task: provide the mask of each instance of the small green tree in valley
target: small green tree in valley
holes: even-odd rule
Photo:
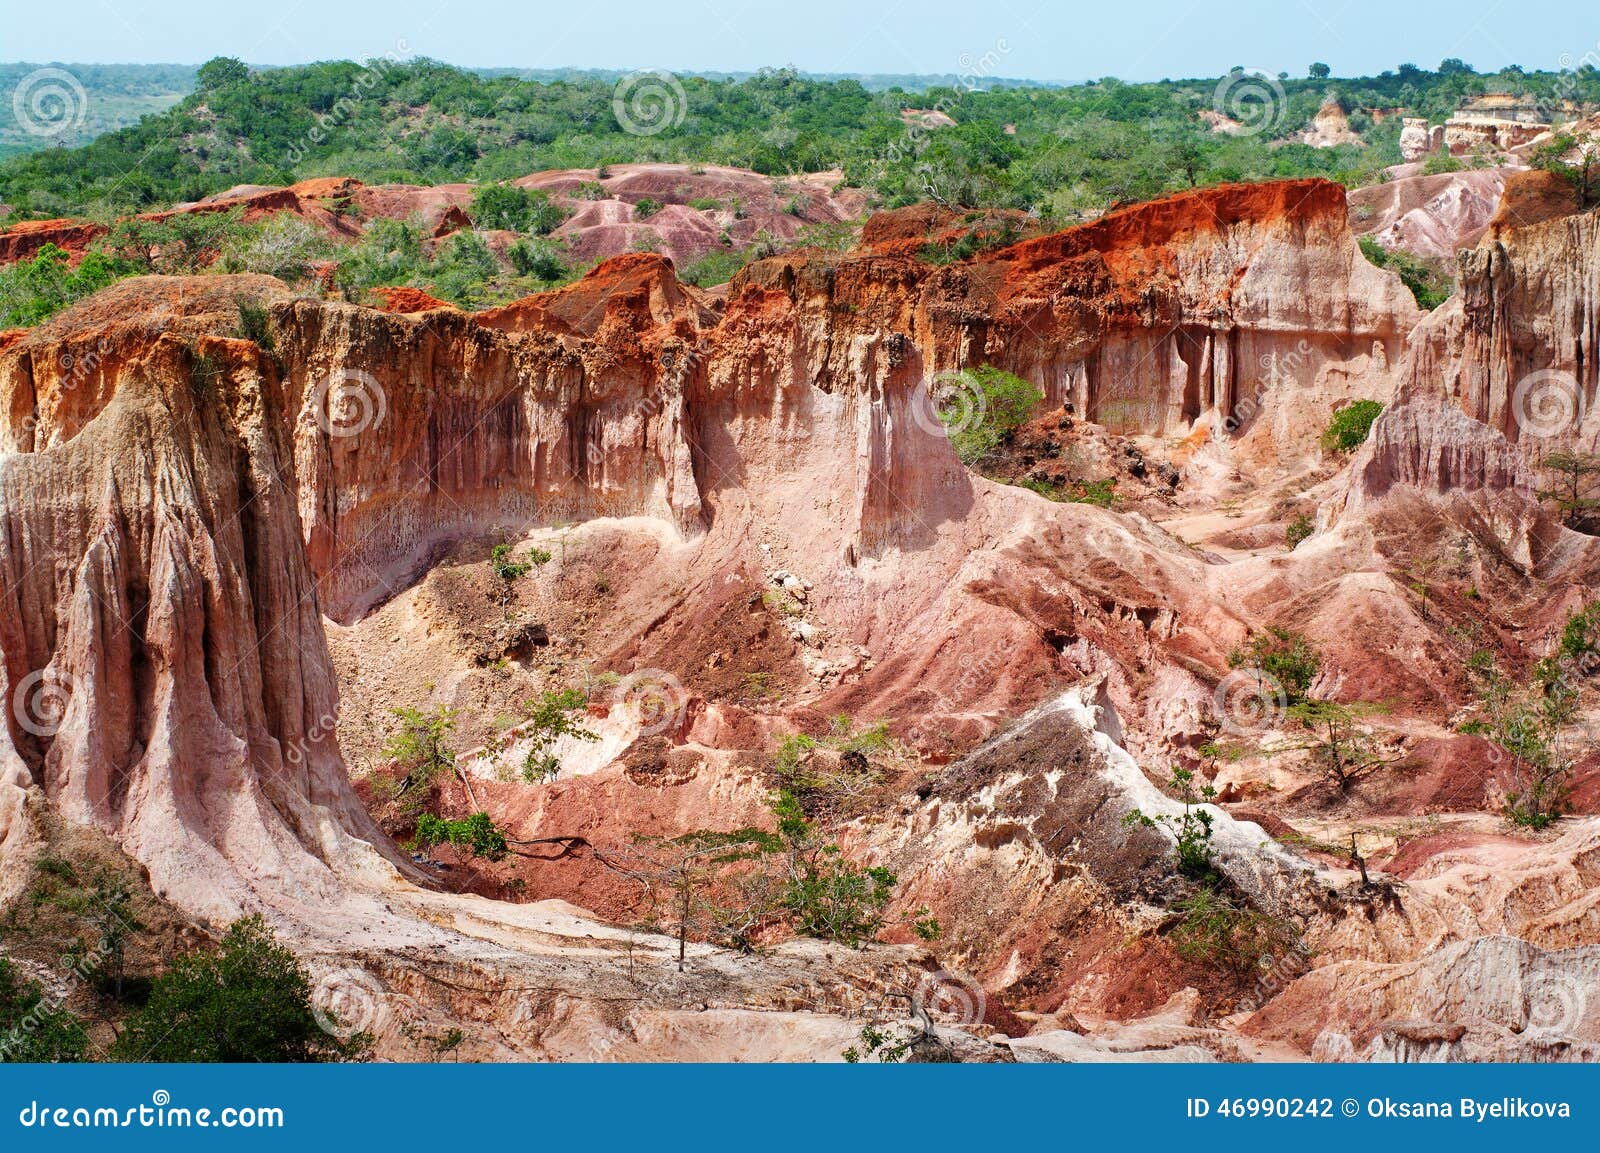
[[[448,844],[493,861],[501,860],[509,850],[508,840],[503,830],[496,826],[487,813],[477,812],[464,819],[457,820],[441,818],[429,813],[420,814],[416,824],[416,845],[428,852],[440,844]]]
[[[1502,673],[1492,653],[1486,650],[1473,654],[1468,667],[1478,683],[1482,718],[1462,726],[1462,731],[1481,734],[1499,746],[1509,759],[1503,815],[1514,824],[1542,830],[1555,822],[1566,809],[1569,782],[1577,756],[1576,743],[1570,730],[1578,715],[1579,691],[1573,677],[1541,669],[1530,684],[1520,686]]]
[[[143,271],[166,274],[190,274],[207,270],[218,259],[229,245],[237,243],[246,229],[242,221],[242,210],[235,209],[227,212],[202,212],[180,213],[158,220],[130,217],[117,222],[97,244],[102,251],[119,263],[136,267]]]
[[[1202,885],[1192,893],[1176,901],[1172,907],[1179,919],[1172,931],[1173,948],[1183,959],[1214,965],[1248,975],[1256,973],[1278,959],[1296,957],[1304,950],[1298,928],[1287,919],[1273,916],[1231,897],[1216,886]]]
[[[1359,724],[1358,716],[1367,710],[1367,706],[1351,706],[1328,700],[1303,700],[1289,707],[1288,714],[1314,736],[1311,749],[1326,778],[1344,793],[1356,780],[1391,762],[1377,747],[1371,734]]]
[[[144,928],[133,906],[133,892],[127,880],[107,870],[100,870],[89,888],[75,895],[69,906],[86,918],[94,931],[95,939],[88,947],[101,957],[96,976],[103,980],[116,1000],[121,1001],[125,993],[127,940],[131,934]]]
[[[1312,518],[1306,513],[1300,513],[1291,519],[1285,531],[1285,545],[1291,551],[1315,533],[1315,524]]]
[[[1130,827],[1164,828],[1171,832],[1175,841],[1176,862],[1179,873],[1193,880],[1206,880],[1216,875],[1212,844],[1214,815],[1201,805],[1213,802],[1216,796],[1215,788],[1208,784],[1196,785],[1193,771],[1179,766],[1173,766],[1168,787],[1177,791],[1183,804],[1183,813],[1150,815],[1136,808],[1124,816],[1124,824]]]
[[[554,242],[547,240],[534,241],[518,240],[507,249],[506,256],[520,276],[528,276],[543,282],[555,282],[568,277],[569,269],[563,257],[563,252]]]
[[[797,797],[784,790],[773,799],[772,806],[783,848],[785,875],[782,902],[799,933],[857,947],[874,939],[889,923],[887,911],[899,880],[892,871],[879,866],[861,867],[845,858],[840,847],[818,833]],[[923,940],[934,940],[942,929],[926,908],[920,908],[907,919],[914,933]]]
[[[128,1019],[111,1052],[118,1060],[192,1063],[323,1062],[359,1058],[370,1044],[370,1038],[359,1034],[344,1042],[323,1030],[312,1005],[310,977],[291,951],[280,944],[261,917],[255,916],[233,922],[215,951],[194,952],[178,958],[168,971],[154,981],[147,1004]]]
[[[472,788],[458,764],[451,742],[456,725],[456,712],[445,705],[436,705],[425,711],[410,706],[392,710],[400,724],[384,747],[384,754],[404,773],[395,795],[404,816],[413,818],[427,806],[432,788],[449,775],[456,774],[472,798]]]
[[[635,835],[632,844],[622,850],[609,850],[601,857],[602,863],[642,884],[652,907],[661,907],[675,921],[679,971],[685,968],[687,943],[691,937],[709,937],[740,948],[749,944],[751,932],[772,915],[779,905],[769,886],[738,884],[724,875],[741,863],[758,862],[781,846],[776,836],[764,830],[749,827],[731,831],[696,830],[674,837]],[[753,895],[753,900],[736,901],[712,899],[713,885],[720,882],[727,892]]]
[[[587,706],[587,698],[576,688],[558,691],[547,691],[536,701],[527,702],[531,713],[524,732],[529,744],[522,768],[523,779],[530,784],[556,779],[561,769],[561,762],[552,749],[559,739],[568,737],[586,742],[599,741],[599,734],[585,727],[576,719]]]
[[[490,565],[498,583],[500,603],[507,619],[510,619],[510,607],[513,585],[536,566],[546,563],[551,559],[551,554],[541,549],[532,549],[522,560],[515,557],[509,544],[501,543],[493,546],[490,555]]]
[[[1423,620],[1429,620],[1429,604],[1440,576],[1448,570],[1451,558],[1441,553],[1431,553],[1426,555],[1413,558],[1406,563],[1404,573],[1407,578],[1407,587],[1419,596],[1420,614]]]
[[[1258,669],[1273,678],[1291,700],[1297,700],[1305,696],[1320,670],[1320,655],[1307,638],[1301,634],[1279,626],[1270,626],[1266,631],[1253,636],[1247,644],[1229,653],[1229,667]]]
[[[1600,454],[1576,452],[1556,452],[1545,455],[1539,466],[1553,478],[1551,488],[1538,490],[1539,499],[1553,502],[1560,515],[1562,523],[1571,527],[1587,518],[1600,504],[1593,493],[1594,477],[1600,473]]]

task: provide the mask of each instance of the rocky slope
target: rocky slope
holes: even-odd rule
[[[1388,170],[1390,180],[1351,191],[1349,198],[1352,225],[1359,235],[1372,235],[1385,249],[1397,249],[1418,256],[1453,263],[1459,250],[1476,246],[1498,209],[1507,178],[1514,169],[1494,168],[1425,175],[1417,163]]]
[[[1445,633],[1407,595],[1394,540],[1461,534],[1505,635],[1547,627],[1559,608],[1541,590],[1596,587],[1594,550],[1544,519],[1496,413],[1450,376],[1463,411],[1440,407],[1428,366],[1545,356],[1583,372],[1585,216],[1498,236],[1486,279],[1422,323],[1409,291],[1359,256],[1338,185],[1293,181],[1195,191],[943,266],[918,255],[966,227],[956,216],[922,208],[875,217],[852,254],[794,253],[749,266],[718,300],[679,284],[666,257],[641,253],[608,260],[578,284],[475,316],[440,307],[388,313],[293,296],[267,277],[148,278],[117,285],[0,350],[0,688],[15,705],[1,739],[6,853],[29,852],[26,793],[116,837],[174,903],[213,921],[265,907],[324,970],[386,1013],[385,1051],[405,1055],[403,1019],[475,1021],[485,1056],[829,1056],[855,1032],[840,1016],[917,985],[922,966],[959,965],[991,1029],[1060,1034],[1033,1053],[1142,1051],[1117,1022],[1158,1013],[1142,1035],[1228,1057],[1309,1052],[1314,1008],[1264,1009],[1184,965],[1162,933],[1166,841],[1120,817],[1171,806],[1150,781],[1199,746],[1209,714],[1229,716],[1227,653],[1267,623],[1293,624],[1323,647],[1329,692],[1394,701],[1408,741],[1461,703]],[[700,948],[699,981],[675,975],[663,940],[599,926],[561,905],[493,903],[453,893],[389,846],[351,790],[345,763],[376,755],[375,716],[393,704],[456,703],[473,715],[463,737],[487,743],[493,709],[584,672],[623,678],[597,722],[603,739],[553,785],[501,781],[494,750],[470,759],[470,788],[518,838],[579,833],[594,846],[760,817],[771,739],[837,712],[884,720],[916,761],[849,824],[846,846],[901,873],[907,905],[928,904],[951,928],[936,960],[903,946],[854,957],[794,944],[769,966]],[[1235,531],[1226,556],[1137,515],[1052,500],[970,474],[951,451],[946,426],[983,418],[981,393],[958,371],[987,363],[1025,375],[1057,404],[1182,466],[1202,517],[1230,490],[1261,497],[1251,522],[1271,526],[1287,501],[1321,509],[1322,532],[1286,557]],[[1439,964],[1441,946],[1517,929],[1432,891],[1388,908],[1327,860],[1310,864],[1224,814],[1224,866],[1239,893],[1302,924],[1346,969],[1285,972],[1297,1005],[1324,1006],[1319,980],[1352,997]],[[1501,873],[1548,904],[1553,930],[1503,969],[1581,975],[1596,938],[1577,897],[1589,833],[1505,851]],[[532,896],[570,898],[620,920],[633,911],[589,855],[518,865]],[[1315,438],[1334,406],[1356,395],[1390,399],[1409,381],[1348,472],[1317,472]],[[500,611],[479,582],[490,541],[544,547],[553,558]],[[1462,1055],[1517,1052],[1454,981],[1430,1005],[1464,1024]],[[1421,1004],[1398,993],[1368,1017],[1346,1014],[1352,1052]],[[1226,783],[1247,817],[1267,768],[1247,759]],[[240,298],[266,306],[271,337],[241,339]],[[542,625],[543,640],[512,643],[491,614]],[[1561,1022],[1566,1051],[1597,1039],[1582,1016]],[[1444,936],[1408,928],[1429,907],[1455,920]],[[628,694],[641,682],[666,703],[667,725]],[[1578,328],[1543,339],[1541,301]]]

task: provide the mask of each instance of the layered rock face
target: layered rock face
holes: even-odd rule
[[[971,628],[976,611],[1019,646],[1012,673],[982,687],[1015,702],[1056,659],[1015,605],[953,601],[935,577],[989,566],[983,546],[1016,498],[972,480],[950,451],[925,383],[938,372],[987,361],[1020,371],[1097,419],[1129,430],[1169,433],[1204,415],[1238,419],[1251,365],[1291,349],[1317,360],[1394,344],[1414,313],[1399,281],[1364,264],[1351,241],[1337,185],[1300,181],[1187,194],[998,252],[976,263],[933,269],[905,251],[893,218],[876,223],[861,256],[764,261],[741,276],[719,316],[654,255],[619,257],[576,286],[473,318],[447,309],[403,316],[298,300],[258,277],[124,283],[24,339],[0,363],[6,457],[6,689],[57,673],[75,686],[59,733],[43,738],[11,725],[11,744],[30,777],[94,822],[139,838],[169,823],[161,809],[220,790],[234,804],[261,791],[291,827],[300,800],[356,833],[367,831],[341,782],[335,744],[310,736],[335,705],[317,614],[348,621],[405,584],[444,543],[483,531],[635,513],[668,521],[725,563],[757,565],[747,538],[754,525],[780,526],[775,547],[832,580],[818,612],[838,637],[890,652]],[[275,354],[234,338],[233,298],[245,294],[270,304]],[[922,657],[875,678],[883,693],[930,670]],[[194,840],[235,858],[226,828],[202,828]],[[923,552],[919,578],[902,564],[907,552]],[[282,768],[283,750],[305,748],[299,763]]]
[[[990,780],[991,748],[882,829],[860,829],[860,846],[901,864],[914,898],[953,903],[951,876],[979,888],[1015,865],[1030,884],[1004,888],[1005,932],[980,911],[953,910],[966,958],[999,988],[1054,965],[1067,930],[1032,933],[1033,913],[1087,917],[1105,980],[1123,927],[1105,906],[1149,888],[1165,845],[1104,827],[1111,815],[1162,803],[1120,746],[1134,736],[1090,731],[1113,707],[1147,735],[1212,691],[1203,676],[1281,606],[1345,605],[1325,592],[1348,577],[1329,553],[1218,565],[1143,519],[1050,500],[970,475],[948,445],[951,371],[989,363],[1023,374],[1077,413],[1129,434],[1244,433],[1312,382],[1340,373],[1379,396],[1418,311],[1400,281],[1360,258],[1337,185],[1300,181],[1189,193],[940,268],[915,253],[960,222],[922,209],[876,219],[857,253],[792,255],[751,265],[718,301],[680,284],[659,255],[620,256],[575,285],[473,317],[444,307],[390,313],[291,297],[277,282],[251,276],[132,281],[105,292],[0,351],[0,688],[35,711],[13,709],[0,745],[10,788],[35,787],[73,818],[112,832],[182,906],[220,918],[262,903],[283,912],[319,900],[372,931],[386,981],[421,986],[393,956],[439,945],[438,909],[412,893],[398,914],[373,895],[412,892],[351,793],[332,727],[339,707],[322,621],[359,622],[462,541],[602,519],[617,546],[617,604],[607,668],[659,665],[692,682],[724,654],[699,647],[727,611],[747,611],[776,569],[810,585],[798,682],[807,707],[972,733],[1056,696],[1025,728],[1027,758]],[[1490,488],[1523,484],[1517,460],[1476,435],[1471,421],[1392,410],[1360,463],[1351,507],[1477,478]],[[1287,901],[1304,877],[1251,826],[1228,824],[1229,856],[1257,861],[1248,890],[1267,903]],[[687,745],[759,748],[766,734],[750,718],[706,708],[672,738]],[[505,1044],[504,1052],[573,1055],[614,1021],[558,1043],[562,1010],[539,1005],[540,1040]],[[537,950],[538,925],[483,926],[474,932],[504,951]],[[242,340],[241,297],[267,307],[271,337]],[[1100,673],[1106,704],[1059,698],[1061,684]],[[449,960],[482,984],[491,979],[453,936]],[[694,795],[745,816],[721,781]],[[1075,827],[1093,828],[1106,846],[1057,847]],[[561,966],[547,958],[518,970],[547,983]],[[1047,763],[1075,740],[1085,754],[1066,767]],[[652,1053],[637,1022],[621,1044]],[[1066,995],[1038,977],[1041,1002]],[[888,980],[867,966],[852,981]]]
[[[1546,172],[1518,173],[1509,181],[1500,212],[1478,247],[1461,254],[1458,297],[1434,314],[1418,332],[1409,373],[1411,391],[1427,393],[1442,387],[1471,416],[1515,441],[1528,440],[1548,449],[1573,444],[1592,448],[1600,437],[1600,419],[1593,406],[1600,373],[1594,350],[1600,316],[1600,218],[1593,212],[1575,213],[1569,185]]]
[[[1422,174],[1418,165],[1394,170],[1395,178],[1350,192],[1352,227],[1360,234],[1372,236],[1387,249],[1404,251],[1419,256],[1453,263],[1460,248],[1475,246],[1488,228],[1496,212],[1510,170],[1494,168],[1430,175]]]
[[[934,371],[988,360],[1040,384],[1052,402],[1063,403],[1114,431],[1170,434],[1203,418],[1219,426],[1246,422],[1258,411],[1276,373],[1292,368],[1297,380],[1311,380],[1324,365],[1375,352],[1391,361],[1420,314],[1402,285],[1361,258],[1346,222],[1342,189],[1324,180],[1210,188],[1115,212],[1091,224],[1028,242],[933,277],[920,309],[927,336],[921,340]],[[893,223],[878,217],[863,238],[880,251],[906,247],[879,238]]]
[[[276,370],[253,343],[181,332],[216,328],[218,310],[234,308],[234,294],[271,295],[278,286],[262,277],[232,282],[124,285],[94,300],[74,319],[38,330],[10,350],[0,371],[8,450],[0,464],[0,648],[7,712],[0,750],[10,782],[41,787],[70,819],[113,833],[175,900],[206,914],[236,910],[246,893],[237,877],[334,881],[321,862],[375,832],[351,796],[331,724],[338,700],[323,641],[316,592],[300,536],[288,460],[288,430],[276,405]],[[182,322],[161,317],[162,306],[183,310]]]

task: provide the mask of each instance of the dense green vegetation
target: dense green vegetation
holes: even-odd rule
[[[112,1055],[118,1060],[168,1062],[323,1062],[358,1056],[371,1041],[360,1033],[344,1042],[323,1029],[312,1006],[310,977],[290,950],[278,943],[260,916],[234,921],[215,952],[201,951],[182,956],[153,984],[148,1004],[129,1018],[113,1046]]]
[[[10,959],[0,956],[0,1063],[53,1063],[82,1060],[89,1047],[89,1038],[82,1021],[69,1011],[47,999],[39,982],[29,977]]]
[[[0,328],[34,324],[118,278],[143,272],[254,271],[309,290],[328,261],[337,259],[336,287],[346,299],[368,302],[375,287],[412,286],[467,309],[481,308],[569,282],[582,272],[553,231],[568,212],[547,194],[503,182],[538,169],[652,160],[732,164],[774,175],[836,167],[888,207],[931,198],[981,209],[1025,209],[1060,225],[1111,206],[1199,183],[1318,174],[1358,185],[1398,160],[1398,116],[1374,118],[1367,109],[1398,109],[1442,119],[1470,94],[1505,88],[1533,98],[1600,100],[1600,74],[1587,67],[1568,74],[1505,72],[1482,76],[1451,60],[1433,72],[1406,65],[1377,77],[1330,79],[1319,66],[1304,80],[1237,73],[1221,78],[1126,84],[1111,78],[1072,87],[955,84],[918,91],[774,70],[740,78],[681,77],[662,93],[673,106],[667,127],[654,134],[629,133],[614,74],[562,73],[546,80],[510,72],[473,72],[430,61],[335,62],[260,71],[221,57],[196,70],[135,76],[74,66],[95,103],[120,91],[131,99],[189,91],[178,105],[75,148],[49,148],[0,163],[0,197],[14,219],[68,214],[103,219],[209,195],[240,183],[279,184],[318,175],[351,175],[368,182],[479,180],[471,211],[479,227],[518,234],[502,251],[468,231],[435,246],[417,221],[374,220],[353,246],[335,246],[313,226],[289,216],[246,225],[234,214],[193,214],[157,222],[123,220],[75,270],[54,247],[0,271]],[[1369,260],[1396,271],[1425,308],[1439,304],[1452,288],[1444,267],[1362,241]],[[1315,149],[1296,138],[1328,94],[1335,92],[1367,146]],[[973,211],[974,225],[956,241],[924,250],[923,259],[942,264],[1015,237],[1016,216]],[[729,243],[681,269],[683,280],[704,287],[723,283],[748,262],[780,249],[762,234],[742,251]],[[967,455],[988,453],[1005,430],[990,416],[956,433]],[[1594,165],[1575,170],[1554,151],[1538,161],[1590,193]],[[908,105],[945,112],[955,126],[912,127],[900,115]],[[838,247],[849,231],[826,225],[809,228],[795,243]],[[1213,133],[1201,113],[1226,112],[1257,132]],[[1008,398],[985,390],[975,401],[1005,411]],[[661,206],[649,196],[633,205],[644,219]],[[1094,490],[1073,497],[1102,503],[1113,494]]]
[[[1365,442],[1377,417],[1381,414],[1383,406],[1380,402],[1368,399],[1358,399],[1336,411],[1321,435],[1320,442],[1325,451],[1344,453],[1351,452]]]
[[[938,417],[947,427],[951,443],[962,461],[970,467],[980,468],[1026,421],[1044,397],[1042,392],[1028,381],[988,364],[966,372],[946,374],[936,380],[932,398]]]
[[[91,253],[74,269],[70,267],[68,253],[54,245],[45,245],[33,259],[0,266],[0,329],[31,326],[133,271],[128,265],[98,253]]]
[[[683,114],[655,135],[630,135],[618,121],[611,77],[576,75],[543,84],[504,74],[488,76],[425,60],[401,63],[378,59],[365,66],[345,61],[249,72],[225,63],[208,65],[207,86],[169,110],[100,137],[84,148],[43,150],[0,165],[0,199],[28,214],[111,213],[194,199],[240,183],[279,184],[316,175],[350,175],[369,182],[503,179],[542,169],[645,160],[732,164],[771,174],[842,167],[849,182],[870,188],[891,205],[934,196],[955,202],[1035,209],[1058,218],[1194,184],[1312,174],[1361,183],[1397,159],[1398,118],[1375,122],[1364,108],[1397,108],[1442,119],[1467,95],[1506,87],[1536,97],[1600,101],[1600,74],[1587,66],[1569,74],[1510,70],[1482,76],[1451,60],[1434,72],[1409,65],[1373,78],[1282,78],[1266,89],[1262,132],[1235,136],[1210,132],[1199,114],[1216,106],[1248,116],[1252,102],[1229,103],[1225,77],[1130,84],[1110,78],[1068,88],[955,86],[873,92],[857,80],[811,80],[785,68],[734,81],[682,76]],[[1330,93],[1350,110],[1352,125],[1371,146],[1316,149],[1292,139]],[[910,129],[898,114],[906,105],[944,110],[957,125],[934,130]]]

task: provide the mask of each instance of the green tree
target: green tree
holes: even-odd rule
[[[1593,494],[1593,477],[1600,472],[1600,454],[1563,451],[1547,454],[1540,462],[1540,467],[1554,478],[1553,487],[1538,491],[1539,499],[1553,502],[1561,516],[1562,523],[1571,527],[1583,521],[1600,503]]]
[[[1193,771],[1179,766],[1173,766],[1168,786],[1178,791],[1184,807],[1182,813],[1150,815],[1136,808],[1123,816],[1124,824],[1130,827],[1168,828],[1174,836],[1177,868],[1183,876],[1197,880],[1208,880],[1216,875],[1212,844],[1214,815],[1201,805],[1212,803],[1217,794],[1209,783],[1196,787]]]
[[[728,832],[697,830],[674,837],[636,835],[628,848],[610,853],[605,860],[611,868],[644,884],[652,906],[664,908],[676,923],[679,971],[685,968],[687,943],[691,936],[707,936],[737,947],[748,947],[751,932],[780,906],[772,886],[763,884],[764,874],[757,873],[747,885],[728,883],[723,888],[746,897],[742,900],[712,900],[710,889],[730,868],[744,862],[758,861],[778,848],[778,839],[765,830],[749,827]]]
[[[1321,444],[1326,451],[1344,453],[1350,452],[1365,442],[1373,424],[1384,407],[1381,403],[1371,400],[1356,400],[1336,411],[1321,436]]]
[[[490,555],[490,565],[499,583],[501,604],[508,620],[510,619],[510,604],[513,584],[531,571],[535,564],[547,563],[551,556],[548,552],[538,549],[532,550],[526,560],[516,560],[512,553],[512,546],[505,543],[493,545]]]
[[[74,269],[71,265],[69,253],[53,244],[42,245],[32,260],[24,260],[0,267],[0,328],[34,326],[81,299],[139,270],[133,264],[99,252],[88,252]]]
[[[208,270],[229,246],[238,244],[248,230],[242,221],[242,209],[235,209],[224,212],[200,211],[179,213],[160,220],[131,218],[118,221],[97,245],[115,261],[147,272],[172,275],[191,274]]]
[[[962,461],[970,467],[977,467],[1027,421],[1043,398],[1043,393],[1028,381],[992,366],[985,365],[969,371],[942,376],[935,381],[932,396],[936,411],[949,430],[949,439]]]
[[[427,851],[444,842],[466,850],[473,855],[496,861],[502,859],[509,850],[509,842],[503,830],[496,826],[487,813],[477,812],[464,819],[457,820],[441,818],[429,813],[423,813],[418,817],[416,827],[416,844]]]
[[[1552,676],[1542,668],[1528,685],[1518,685],[1501,672],[1491,651],[1476,652],[1467,667],[1478,682],[1482,719],[1462,726],[1463,731],[1481,734],[1497,744],[1509,758],[1503,814],[1513,824],[1542,830],[1555,822],[1566,809],[1570,778],[1578,753],[1571,729],[1578,716],[1579,688],[1574,677],[1562,673]]]
[[[872,940],[889,924],[887,910],[899,881],[893,872],[880,866],[860,867],[845,858],[840,847],[817,832],[796,795],[782,790],[772,802],[785,862],[781,902],[801,934],[859,947]],[[940,934],[940,926],[926,909],[919,909],[910,919],[915,934],[929,941]]]
[[[249,77],[249,69],[244,63],[236,58],[219,56],[211,59],[200,66],[196,74],[196,87],[201,92],[210,92],[241,82]]]
[[[557,227],[567,218],[567,212],[543,190],[522,188],[512,184],[490,184],[480,186],[474,193],[470,215],[476,227],[482,229],[505,230],[534,235],[545,235]]]
[[[556,779],[561,769],[560,759],[551,751],[558,740],[568,737],[587,742],[599,741],[599,735],[573,719],[588,705],[584,694],[574,688],[558,691],[546,691],[539,700],[527,702],[531,714],[523,732],[530,743],[522,768],[523,779],[530,784]]]
[[[507,249],[507,258],[519,275],[532,277],[542,282],[556,282],[565,279],[570,272],[562,257],[562,253],[553,242],[518,240]]]
[[[1314,737],[1311,749],[1325,776],[1343,793],[1353,782],[1390,762],[1375,746],[1372,736],[1358,722],[1359,715],[1367,711],[1367,706],[1349,706],[1335,701],[1305,700],[1291,706],[1288,715],[1302,724]]]
[[[1320,655],[1305,636],[1279,626],[1270,626],[1265,632],[1254,635],[1243,648],[1232,651],[1229,655],[1229,665],[1234,668],[1257,668],[1274,678],[1292,701],[1305,696],[1320,669]]]
[[[456,774],[475,803],[470,783],[458,765],[451,741],[456,725],[456,712],[441,703],[426,711],[407,706],[392,711],[400,724],[384,746],[384,755],[405,773],[395,794],[404,817],[413,818],[428,805],[432,788],[449,774]]]
[[[148,1004],[130,1017],[111,1051],[118,1060],[166,1062],[321,1062],[345,1059],[358,1055],[369,1041],[360,1035],[345,1043],[321,1029],[311,1003],[311,980],[292,952],[278,943],[262,918],[255,916],[233,922],[215,951],[198,951],[181,957],[153,983]]]
[[[1318,62],[1313,62],[1308,69],[1308,77],[1315,80],[1322,80],[1328,78],[1331,73],[1331,69],[1326,63]]]
[[[414,283],[427,268],[420,228],[410,223],[380,217],[369,224],[359,241],[346,252],[336,271],[337,281],[347,300],[361,300],[371,288],[382,286],[401,286]]]
[[[1377,267],[1393,270],[1412,294],[1418,306],[1431,311],[1449,299],[1454,287],[1453,278],[1440,262],[1427,260],[1398,249],[1385,249],[1373,236],[1360,236],[1357,243],[1364,256]],[[1430,157],[1424,166],[1425,175],[1460,170],[1463,166],[1446,152],[1439,152]]]
[[[1243,974],[1254,974],[1280,958],[1297,956],[1303,948],[1299,932],[1292,922],[1269,915],[1233,899],[1214,886],[1204,885],[1176,902],[1172,908],[1180,917],[1171,934],[1175,950],[1181,958],[1233,969]]]

